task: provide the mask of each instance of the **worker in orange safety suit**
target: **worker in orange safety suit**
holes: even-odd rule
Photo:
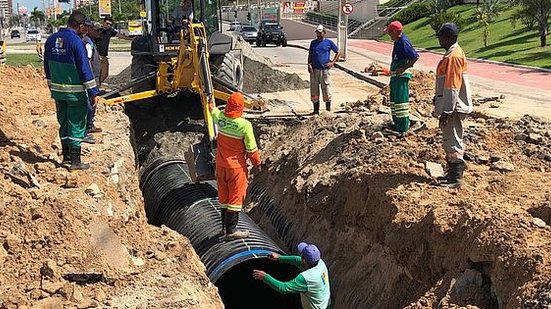
[[[244,96],[238,92],[234,92],[228,99],[224,113],[211,103],[209,107],[214,122],[218,127],[216,158],[216,176],[221,213],[222,225],[222,234],[226,234],[226,240],[241,239],[249,236],[248,230],[237,231],[238,218],[245,198],[248,182],[247,158],[252,162],[254,170],[260,171],[261,161],[252,126],[250,122],[242,117],[244,106]]]

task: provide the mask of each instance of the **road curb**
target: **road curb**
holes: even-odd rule
[[[354,70],[344,66],[336,62],[335,67],[354,77],[373,85],[377,87],[382,88],[386,86],[387,84],[372,78]],[[297,44],[289,43],[288,42],[287,46],[301,49],[306,50],[308,51],[309,49],[303,46]]]

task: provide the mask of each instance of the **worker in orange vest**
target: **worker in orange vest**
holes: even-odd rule
[[[254,171],[261,171],[261,161],[252,126],[250,122],[242,117],[244,106],[244,97],[240,92],[235,92],[229,97],[224,113],[211,103],[209,107],[214,122],[218,127],[216,158],[216,176],[221,213],[222,225],[222,234],[226,235],[227,240],[239,239],[249,237],[249,230],[237,230],[238,218],[245,198],[248,182],[247,158],[252,162]]]

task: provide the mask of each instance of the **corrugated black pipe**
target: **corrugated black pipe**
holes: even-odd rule
[[[206,267],[208,277],[218,288],[226,308],[300,308],[300,301],[297,294],[291,295],[280,294],[261,282],[252,279],[252,269],[262,269],[281,280],[289,280],[295,277],[299,270],[289,265],[271,262],[265,257],[271,252],[286,253],[273,241],[244,213],[240,213],[238,228],[249,230],[251,234],[249,238],[241,240],[226,241],[220,236],[221,228],[219,205],[215,182],[195,184],[191,181],[185,160],[177,158],[162,158],[156,160],[143,170],[140,180],[140,187],[144,197],[146,214],[149,222],[155,225],[165,225],[189,238],[191,243]]]

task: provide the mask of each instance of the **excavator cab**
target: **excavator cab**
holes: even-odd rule
[[[188,91],[199,95],[205,122],[205,136],[202,143],[191,146],[185,155],[193,181],[202,181],[215,179],[214,170],[214,159],[216,128],[209,111],[209,104],[216,104],[216,99],[225,101],[233,91],[241,91],[243,58],[240,50],[235,48],[234,38],[222,33],[221,14],[219,0],[144,0],[145,16],[142,28],[144,34],[133,39],[131,46],[131,81],[123,87],[104,95],[107,104],[125,103],[170,94],[181,91]],[[132,87],[132,94],[121,95],[121,92]],[[190,104],[190,102],[181,102],[181,104]]]

